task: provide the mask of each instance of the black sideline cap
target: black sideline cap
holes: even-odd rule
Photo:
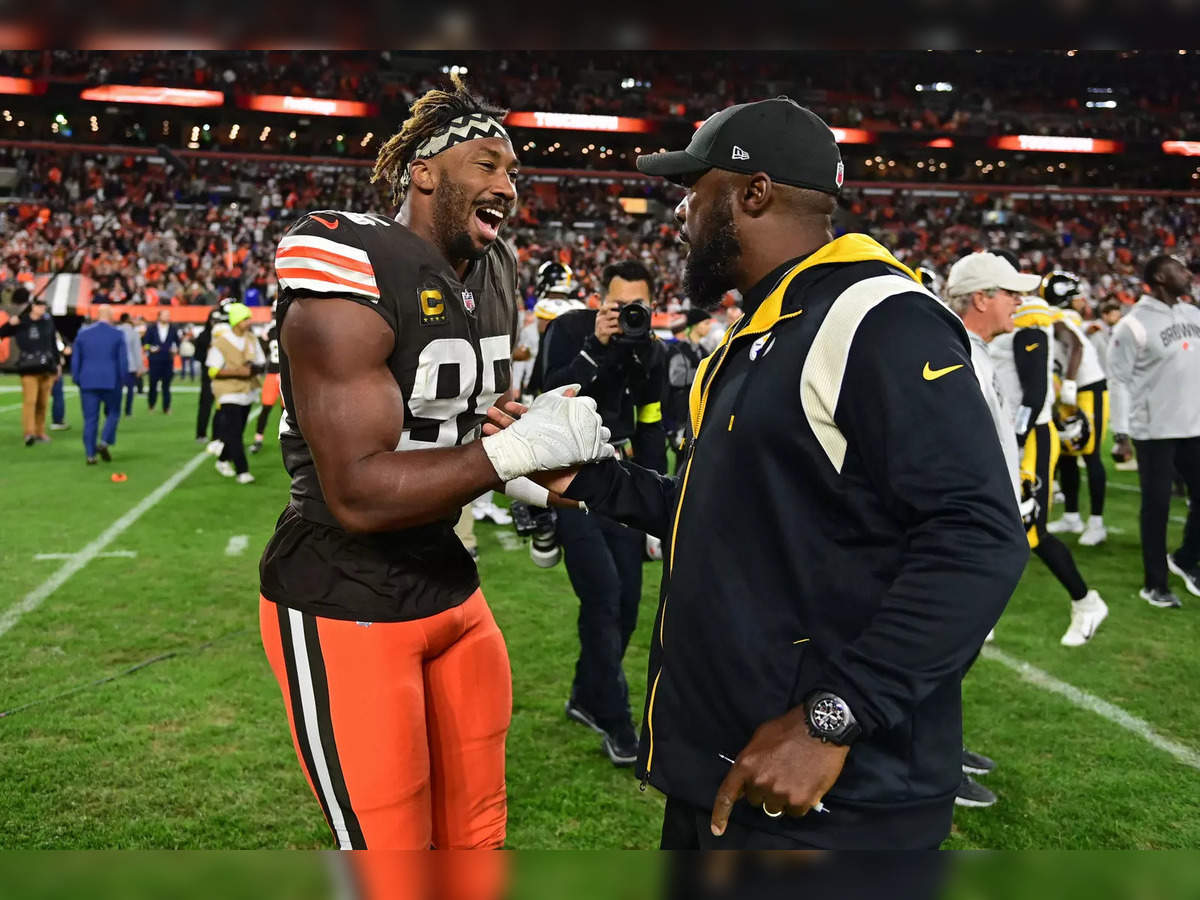
[[[676,183],[714,168],[749,174],[764,172],[775,182],[836,195],[840,192],[844,175],[843,165],[833,132],[819,116],[789,98],[782,97],[732,106],[709,117],[696,131],[687,149],[639,156],[636,162],[638,170],[646,174],[660,176]]]

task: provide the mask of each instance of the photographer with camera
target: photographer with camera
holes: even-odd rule
[[[56,328],[45,301],[38,296],[30,300],[27,289],[19,288],[14,291],[13,302],[22,306],[14,319],[0,326],[0,338],[14,336],[19,353],[15,366],[21,377],[23,436],[25,446],[32,446],[35,442],[48,443],[50,439],[46,433],[46,417],[52,386],[61,372]]]
[[[233,302],[225,310],[230,328],[214,335],[207,354],[206,365],[212,381],[212,390],[221,414],[213,420],[220,432],[214,436],[224,443],[215,469],[223,476],[234,477],[241,484],[252,483],[255,479],[249,472],[243,440],[243,433],[266,368],[266,358],[257,338],[251,332],[251,310],[243,304]]]
[[[605,297],[599,310],[575,310],[555,317],[543,336],[538,357],[541,388],[546,391],[572,382],[582,385],[580,395],[593,398],[614,446],[627,458],[660,473],[666,472],[666,443],[661,404],[665,374],[665,352],[650,328],[653,276],[640,262],[629,260],[608,265],[601,276]],[[636,625],[641,592],[645,534],[581,509],[558,509],[557,536],[563,550],[567,571],[580,602],[578,625],[581,650],[565,715],[603,735],[603,750],[615,766],[630,766],[636,761],[637,743],[621,659]]]

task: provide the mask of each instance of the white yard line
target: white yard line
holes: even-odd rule
[[[94,558],[137,558],[137,551],[109,551],[107,552],[97,553]],[[72,559],[76,554],[72,553],[40,553],[34,555],[33,559],[36,561],[66,559]]]
[[[1109,486],[1126,492],[1141,493],[1139,487],[1109,481]],[[1186,518],[1181,516],[1171,516],[1170,521],[1180,524],[1186,524]]]
[[[102,552],[111,543],[172,491],[189,475],[211,457],[203,452],[193,457],[157,488],[111,525],[94,540],[67,560],[53,575],[18,602],[0,614],[0,636],[4,635],[26,614],[36,609],[68,580]]]
[[[24,403],[19,403],[17,404],[9,405],[0,407],[0,413],[21,409]]]
[[[241,554],[247,549],[249,541],[248,536],[244,535],[234,535],[230,537],[225,549],[225,555],[230,556],[236,556]]]
[[[1012,656],[990,645],[985,645],[981,651],[984,658],[997,662],[1015,672],[1022,680],[1049,692],[1059,695],[1076,707],[1090,711],[1140,737],[1153,746],[1168,753],[1180,762],[1193,768],[1200,769],[1200,752],[1160,734],[1147,722],[1098,697],[1062,681],[1024,661]]]

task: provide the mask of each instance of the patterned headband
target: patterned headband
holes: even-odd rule
[[[456,145],[467,141],[484,138],[501,138],[509,141],[509,136],[498,120],[486,114],[476,113],[458,117],[448,122],[442,129],[428,138],[417,148],[412,160],[406,167],[400,181],[400,194],[406,193],[410,183],[412,162],[430,158]]]

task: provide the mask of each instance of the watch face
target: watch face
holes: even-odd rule
[[[829,734],[835,734],[847,725],[846,706],[836,699],[831,697],[822,697],[813,704],[810,713],[810,719],[813,727],[822,732]]]

